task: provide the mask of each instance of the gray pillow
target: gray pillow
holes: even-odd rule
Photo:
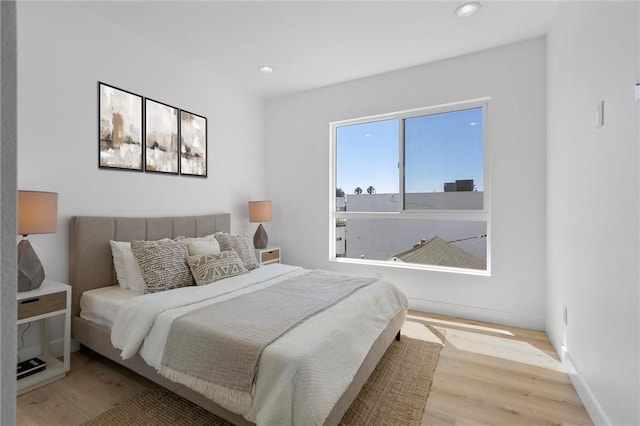
[[[259,264],[255,255],[255,249],[252,241],[247,234],[239,235],[232,235],[224,233],[218,233],[214,234],[219,243],[221,251],[235,251],[243,263],[247,270],[251,270],[257,268]]]
[[[145,282],[145,286],[144,293],[152,293],[187,286],[194,285],[193,277],[186,260],[188,256],[187,242],[166,239],[157,241],[131,241],[131,247],[132,251],[138,262],[142,276]]]
[[[218,254],[212,253],[201,255],[188,256],[187,261],[197,285],[205,285],[221,279],[243,274],[248,272],[243,263],[236,253],[232,251],[223,251]]]

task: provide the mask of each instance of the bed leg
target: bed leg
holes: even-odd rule
[[[399,330],[395,338],[396,341],[400,341],[401,335],[400,331]]]

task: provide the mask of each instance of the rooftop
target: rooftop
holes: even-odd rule
[[[458,247],[436,236],[428,240],[424,240],[420,243],[407,250],[391,256],[388,260],[407,262],[412,263],[454,267],[460,268],[486,270],[486,261],[471,254]]]

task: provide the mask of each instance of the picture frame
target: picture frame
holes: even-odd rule
[[[207,177],[208,148],[207,133],[207,118],[184,110],[180,110],[180,174],[184,175],[202,177]]]
[[[145,172],[179,174],[179,136],[178,108],[145,97]]]
[[[102,82],[98,82],[98,162],[99,168],[104,168],[137,171],[143,172],[143,141],[142,137],[143,131],[143,97],[134,93],[118,88]]]

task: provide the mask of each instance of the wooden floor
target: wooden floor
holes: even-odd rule
[[[542,332],[477,322],[411,311],[409,319],[434,326],[445,334],[446,342],[440,356],[422,421],[422,425],[592,425],[591,421],[561,365],[546,335]],[[20,426],[36,425],[63,426],[77,425],[126,400],[149,385],[149,381],[91,352],[76,352],[71,356],[71,371],[65,378],[20,396],[17,403],[17,419]]]
[[[410,311],[410,319],[422,321],[444,331],[446,342],[437,365],[422,421],[422,425],[589,425],[593,424],[569,379],[549,340],[544,332],[490,324]]]

